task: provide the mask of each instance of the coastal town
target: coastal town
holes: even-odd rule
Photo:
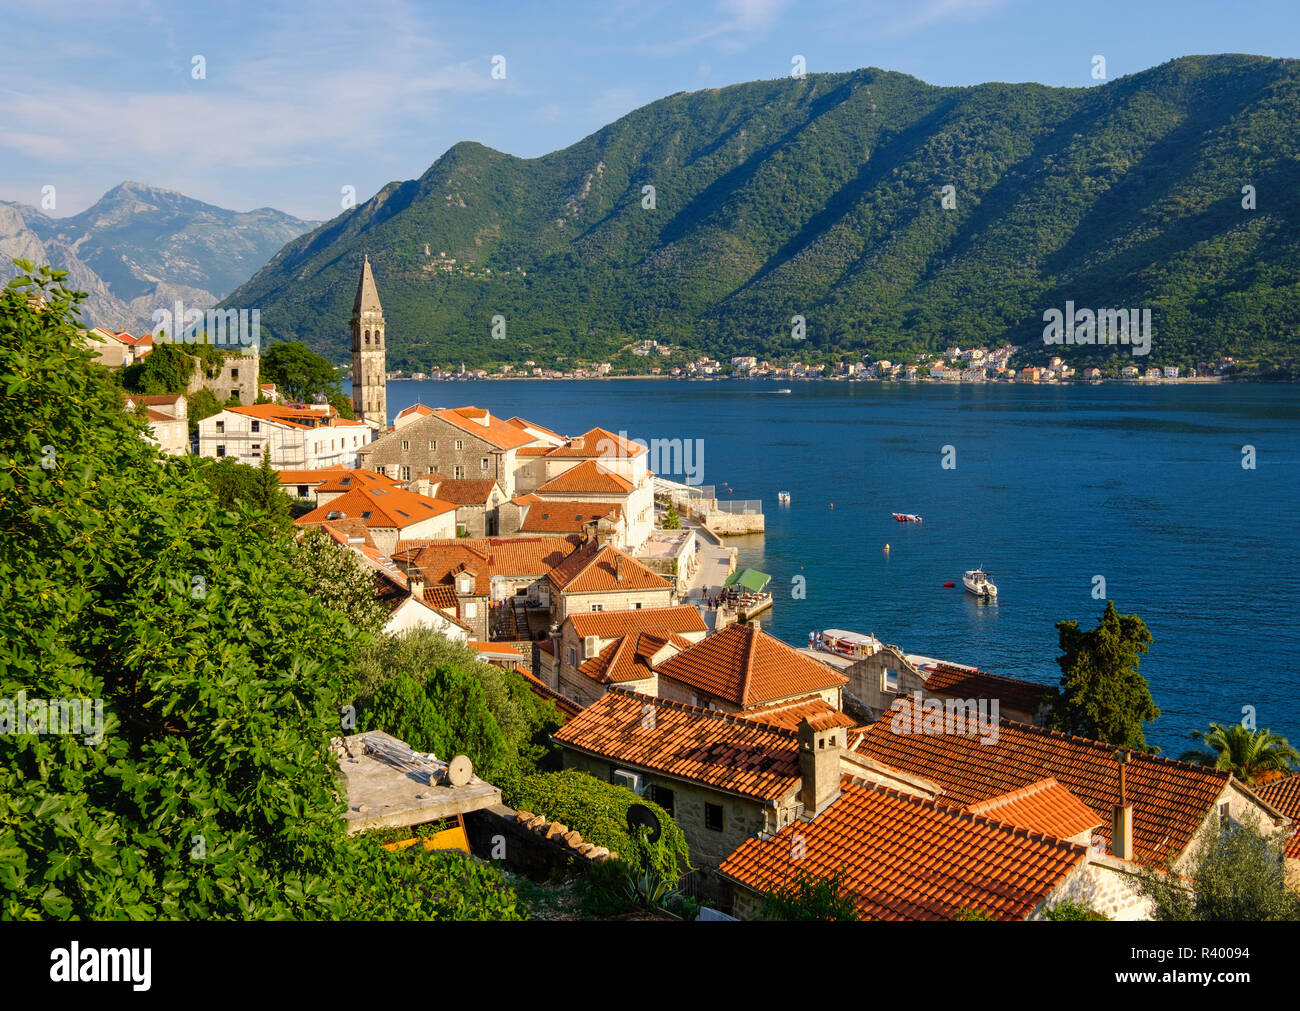
[[[400,637],[427,630],[473,652],[479,663],[511,672],[561,715],[552,739],[563,767],[629,791],[681,826],[692,869],[677,883],[706,919],[760,916],[770,891],[799,877],[836,875],[856,917],[867,919],[1052,919],[1057,909],[1086,910],[1091,918],[1144,919],[1153,915],[1143,873],[1188,873],[1205,830],[1248,820],[1285,835],[1287,879],[1300,888],[1300,771],[1250,784],[1217,767],[1191,765],[1053,731],[1047,686],[1007,677],[850,631],[813,632],[806,643],[785,643],[763,628],[771,576],[743,566],[726,535],[743,529],[715,498],[652,473],[647,449],[618,430],[619,420],[566,436],[537,419],[498,416],[485,406],[406,407],[388,418],[387,324],[369,259],[361,264],[351,318],[353,419],[326,403],[292,403],[258,375],[258,355],[235,351],[195,380],[227,405],[200,421],[193,445],[186,436],[186,395],[126,396],[125,410],[143,409],[152,439],[164,452],[270,468],[293,505],[298,537],[316,531],[367,575],[385,612],[382,635]],[[466,772],[455,801],[434,809],[403,794],[384,803],[383,826],[411,829],[455,815],[437,843],[488,858],[483,840],[509,838],[505,865],[574,868],[618,859],[618,852],[539,811],[507,807],[498,789]],[[884,362],[846,367],[841,378],[964,381],[1007,373],[1010,346],[993,351],[952,349],[925,372]],[[371,733],[341,742],[339,755],[371,754],[381,774],[396,747],[409,763],[449,761],[453,755],[420,756],[399,740]],[[149,355],[154,340],[87,332],[100,360],[114,369]],[[773,366],[750,357],[731,361],[737,375],[774,378],[820,377],[823,370]],[[353,831],[366,824],[368,780],[357,779],[349,817]]]

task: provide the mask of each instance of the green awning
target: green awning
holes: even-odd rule
[[[755,569],[747,569],[732,573],[724,583],[724,587],[731,587],[737,585],[746,590],[756,593],[762,592],[770,581],[771,576]]]

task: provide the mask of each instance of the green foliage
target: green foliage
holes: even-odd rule
[[[624,862],[639,869],[647,861],[665,880],[674,883],[690,869],[688,846],[680,827],[661,807],[636,795],[624,787],[603,782],[583,772],[571,769],[558,772],[542,773],[523,777],[503,799],[511,806],[545,816],[580,832],[584,839],[618,853]],[[627,827],[627,811],[635,803],[651,808],[661,824],[661,837],[652,845],[630,836]]]
[[[1063,655],[1057,661],[1063,673],[1060,690],[1053,700],[1052,718],[1055,729],[1136,750],[1147,751],[1142,725],[1159,717],[1160,712],[1152,699],[1147,682],[1138,671],[1139,655],[1146,653],[1153,637],[1137,615],[1119,615],[1109,600],[1098,627],[1088,632],[1080,631],[1077,621],[1061,621],[1056,626]]]
[[[245,502],[223,508],[195,465],[165,458],[140,437],[143,423],[120,409],[120,393],[76,333],[76,297],[59,283],[64,274],[19,263],[25,273],[0,292],[0,541],[0,577],[8,594],[0,615],[0,698],[100,700],[104,718],[98,733],[5,735],[0,755],[0,919],[310,919],[354,916],[513,916],[508,892],[488,893],[495,877],[486,870],[445,872],[440,861],[394,860],[346,833],[330,736],[337,733],[342,671],[352,662],[354,629],[303,591],[293,567],[294,543],[264,530]],[[38,288],[45,294],[43,311],[28,304]]]
[[[196,367],[196,357],[189,353],[184,345],[167,342],[159,342],[144,360],[123,368],[121,375],[122,383],[126,389],[146,395],[159,395],[184,393]]]
[[[370,201],[288,244],[274,262],[225,300],[228,305],[261,305],[280,333],[333,357],[341,347],[323,320],[346,321],[364,252],[369,252],[388,317],[388,366],[410,369],[523,362],[632,361],[620,351],[635,339],[652,338],[718,357],[742,352],[815,358],[863,352],[894,359],[952,344],[1018,343],[1035,362],[1058,352],[1076,367],[1132,360],[1124,349],[1042,345],[1043,311],[1072,299],[1077,306],[1151,307],[1155,340],[1143,365],[1192,364],[1234,354],[1253,375],[1296,375],[1300,311],[1300,196],[1292,181],[1300,144],[1300,68],[1293,61],[1228,55],[1187,57],[1089,89],[996,83],[942,88],[878,68],[773,80],[677,94],[649,104],[565,149],[526,161],[470,142],[452,146],[420,179],[392,184]],[[481,322],[499,312],[510,318],[510,342],[484,341]],[[1241,187],[1248,180],[1260,190],[1258,210],[1242,210]],[[791,339],[791,305],[807,318],[807,340]],[[641,186],[657,187],[657,209],[641,208]],[[431,234],[448,259],[423,257],[423,244]],[[955,208],[939,203],[945,185],[955,186]]]
[[[389,616],[388,608],[377,598],[375,587],[376,575],[358,562],[354,553],[342,548],[318,528],[308,528],[298,543],[294,562],[303,587],[327,607],[346,616],[353,626],[373,636],[380,633]]]
[[[665,511],[662,524],[662,528],[666,530],[677,530],[681,529],[681,523],[680,518],[674,506],[670,504]]]
[[[418,750],[434,752],[441,760],[462,752],[470,758],[478,775],[506,791],[517,777],[556,764],[549,735],[562,724],[562,717],[549,700],[537,698],[520,675],[482,662],[473,651],[426,629],[416,629],[395,637],[387,637],[362,650],[356,682],[360,725],[363,730],[378,729],[399,737]]]
[[[620,915],[629,911],[634,907],[625,887],[629,875],[633,873],[632,869],[621,860],[610,859],[592,864],[581,879],[579,886],[581,914],[586,919],[602,919]]]
[[[1050,921],[1108,921],[1109,917],[1095,910],[1085,902],[1070,900],[1064,900],[1044,910],[1045,918]]]
[[[844,872],[840,870],[828,876],[817,877],[801,869],[789,880],[770,890],[765,896],[758,918],[765,920],[792,921],[854,921],[858,919],[853,896],[844,890]]]
[[[337,407],[336,399],[346,400],[340,392],[338,372],[329,361],[312,351],[300,341],[273,344],[262,354],[260,373],[263,380],[275,383],[282,395],[293,401],[310,402],[318,395],[323,395]]]
[[[990,922],[995,921],[995,917],[984,909],[973,907],[961,907],[953,911],[953,920],[961,922]]]
[[[186,465],[195,468],[215,494],[218,504],[224,508],[231,509],[241,504],[255,513],[257,526],[277,535],[285,535],[292,527],[289,498],[280,490],[278,478],[265,457],[259,469],[235,462],[231,457],[218,460],[199,458],[185,461]]]
[[[1152,869],[1142,871],[1138,887],[1154,904],[1153,920],[1162,921],[1300,921],[1300,896],[1286,887],[1282,832],[1266,834],[1253,817],[1245,821],[1218,823],[1205,830],[1198,841],[1188,888],[1177,878]]]
[[[212,391],[206,387],[201,388],[187,397],[187,417],[190,437],[194,438],[198,433],[199,422],[218,413],[222,410],[222,406]]]
[[[360,851],[351,880],[362,886],[347,911],[347,919],[492,921],[515,921],[527,919],[526,911],[498,868],[455,850],[427,850],[417,844],[396,852],[383,851],[375,840],[357,844]]]
[[[1267,730],[1248,729],[1240,724],[1223,725],[1211,723],[1208,731],[1192,731],[1192,739],[1203,741],[1205,748],[1184,752],[1178,760],[1232,772],[1235,777],[1249,785],[1263,782],[1291,773],[1293,763],[1300,763],[1300,752],[1284,738]]]

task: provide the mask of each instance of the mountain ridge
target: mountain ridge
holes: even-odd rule
[[[250,277],[282,244],[317,225],[268,207],[246,212],[230,211],[171,190],[127,180],[108,190],[90,207],[76,215],[55,218],[30,205],[0,201],[0,280],[6,280],[17,273],[10,260],[19,257],[68,270],[71,285],[89,293],[81,314],[86,325],[145,332],[151,329],[153,311],[181,299],[192,307],[206,309]]]
[[[1151,307],[1157,326],[1150,363],[1192,363],[1226,353],[1282,364],[1294,360],[1300,321],[1300,145],[1300,61],[1220,54],[1182,58],[1087,89],[999,83],[940,87],[879,68],[746,83],[668,96],[639,108],[561,150],[527,160],[466,140],[453,145],[417,179],[390,182],[368,200],[288,243],[222,305],[261,307],[263,326],[277,339],[302,339],[337,360],[347,351],[348,296],[364,253],[369,253],[389,319],[389,365],[406,368],[558,356],[606,359],[634,338],[654,338],[708,353],[899,355],[909,351],[1010,341],[1041,352],[1113,358],[1117,349],[1043,348],[1042,313],[1065,304]],[[506,317],[507,340],[491,340],[491,319]],[[795,316],[805,318],[807,343],[791,337]],[[1242,208],[1245,185],[1256,187],[1257,209]],[[942,207],[943,186],[953,186],[954,208]]]

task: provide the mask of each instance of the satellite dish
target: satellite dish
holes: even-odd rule
[[[472,761],[465,755],[457,755],[448,763],[445,775],[446,785],[457,787],[467,785],[471,780],[473,773]]]
[[[635,837],[638,833],[638,829],[645,828],[649,830],[649,842],[654,843],[660,838],[661,828],[659,820],[652,810],[642,804],[634,804],[628,808],[626,819],[629,832]]]

